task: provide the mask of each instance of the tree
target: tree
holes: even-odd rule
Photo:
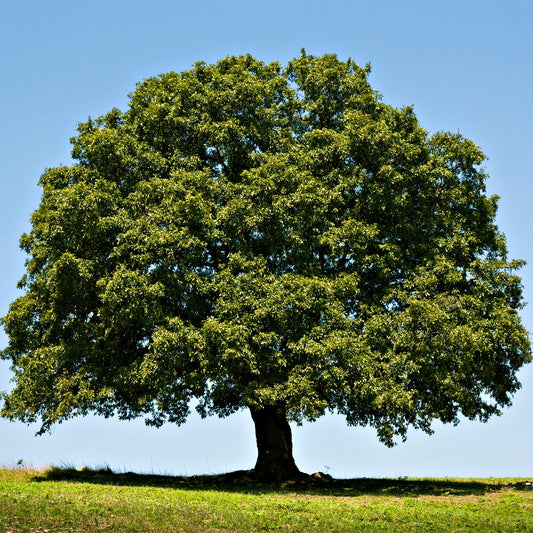
[[[27,271],[19,285],[26,292],[12,303],[3,323],[10,342],[1,355],[12,362],[15,388],[3,397],[3,416],[28,422],[42,421],[41,433],[69,417],[90,412],[127,419],[145,415],[148,424],[184,423],[193,399],[200,414],[225,417],[241,409],[249,409],[256,428],[258,458],[254,473],[261,480],[279,480],[300,474],[293,458],[289,421],[313,421],[329,410],[344,415],[348,424],[374,426],[381,441],[390,446],[412,426],[430,433],[432,420],[457,423],[459,415],[484,421],[511,403],[511,396],[519,387],[516,371],[531,358],[528,336],[518,316],[522,303],[520,279],[514,272],[522,262],[508,260],[504,237],[495,224],[497,198],[485,196],[484,156],[476,144],[456,133],[429,133],[420,126],[411,107],[397,109],[383,103],[368,81],[369,68],[329,55],[314,57],[303,52],[283,69],[278,63],[265,64],[249,56],[225,58],[213,65],[198,62],[191,71],[154,76],[138,85],[125,112],[114,109],[103,117],[80,124],[72,145],[75,164],[46,170],[41,177],[42,201],[32,216],[32,231],[21,238],[21,247],[28,254]]]

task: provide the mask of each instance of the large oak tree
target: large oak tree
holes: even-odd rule
[[[530,359],[530,343],[517,313],[522,305],[520,278],[513,273],[522,263],[508,260],[504,237],[495,224],[496,197],[486,197],[482,152],[474,143],[458,134],[430,133],[420,126],[411,107],[399,109],[386,105],[368,83],[368,69],[328,54],[317,58],[303,53],[285,66],[263,63],[250,56],[226,58],[213,65],[198,62],[192,70],[149,78],[138,85],[125,112],[114,109],[103,117],[79,125],[78,135],[72,139],[75,164],[46,170],[40,180],[44,195],[20,244],[28,255],[27,272],[19,285],[25,293],[13,302],[3,323],[10,340],[1,357],[12,362],[15,388],[3,397],[3,416],[28,422],[42,421],[41,432],[70,417],[91,412],[128,419],[145,415],[148,424],[184,423],[194,399],[200,414],[225,416],[249,408],[256,430],[258,453],[256,477],[276,480],[299,475],[293,458],[289,421],[315,420],[329,410],[344,415],[348,424],[374,426],[380,440],[389,446],[411,426],[431,433],[432,420],[455,423],[460,416],[484,421],[508,404],[518,387],[516,371]]]

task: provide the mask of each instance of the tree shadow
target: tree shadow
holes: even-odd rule
[[[240,471],[217,475],[177,476],[149,474],[125,473],[115,473],[108,469],[79,469],[54,467],[33,476],[32,480],[37,482],[52,481],[63,481],[109,485],[171,488],[183,490],[236,492],[250,494],[292,494],[345,497],[354,497],[367,495],[407,497],[430,496],[457,496],[482,495],[508,488],[523,490],[531,489],[530,482],[515,482],[499,480],[489,480],[374,478],[334,479],[322,474],[316,474],[280,483],[263,483],[253,480],[253,471]]]

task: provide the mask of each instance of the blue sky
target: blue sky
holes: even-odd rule
[[[273,0],[265,3],[236,0],[128,0],[94,0],[90,2],[0,0],[0,228],[0,316],[6,315],[9,303],[18,295],[16,284],[24,272],[24,256],[17,246],[20,235],[29,229],[29,215],[39,204],[38,178],[45,168],[70,163],[69,138],[75,134],[76,123],[104,113],[115,107],[126,109],[129,94],[141,79],[164,72],[186,70],[197,60],[213,62],[227,55],[250,53],[263,60],[285,63],[305,47],[310,54],[337,53],[339,57],[372,64],[371,84],[383,95],[384,102],[397,106],[413,104],[422,125],[429,130],[458,131],[478,143],[488,156],[488,193],[501,196],[498,223],[507,236],[510,256],[530,262],[522,271],[525,300],[533,303],[532,181],[533,107],[530,90],[533,85],[533,3],[528,1],[452,0],[441,2],[384,0],[377,2],[358,0]],[[533,476],[531,407],[533,403],[533,364],[519,372],[523,388],[516,394],[513,406],[487,424],[463,422],[456,428],[436,424],[433,437],[412,431],[407,442],[389,451],[378,442],[372,429],[348,428],[342,418],[330,416],[294,429],[295,458],[302,471],[328,471],[338,477],[375,476]],[[191,418],[183,427],[166,426],[158,430],[145,427],[141,420],[129,423],[90,417],[72,420],[57,427],[50,436],[34,437],[36,428],[0,420],[0,463],[12,464],[21,458],[28,464],[110,465],[113,469],[197,474],[253,467],[255,456],[254,430],[249,415],[243,412],[224,420]],[[10,367],[0,362],[0,390],[9,389]],[[527,305],[522,314],[527,330],[533,330],[533,310]],[[0,347],[6,346],[6,336],[0,331]]]

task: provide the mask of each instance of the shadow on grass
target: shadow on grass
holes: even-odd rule
[[[454,496],[481,495],[506,488],[521,489],[530,488],[521,483],[508,483],[501,481],[438,479],[378,479],[366,478],[344,479],[332,479],[316,474],[299,479],[282,483],[261,483],[254,480],[252,471],[240,471],[217,475],[187,476],[173,476],[129,473],[114,473],[109,469],[79,469],[55,467],[37,474],[33,477],[33,481],[65,481],[111,485],[159,487],[186,490],[224,491],[257,494],[295,493],[311,495],[332,496],[360,496],[364,495],[417,497],[418,496]]]

